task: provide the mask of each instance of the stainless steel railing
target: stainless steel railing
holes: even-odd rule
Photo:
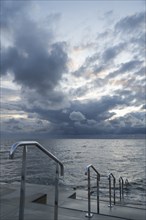
[[[122,177],[120,177],[119,180],[119,186],[120,198],[120,202],[124,197],[124,181]]]
[[[10,150],[10,158],[11,160],[14,156],[15,150],[16,152],[17,147],[23,147],[23,153],[22,164],[21,181],[20,196],[19,213],[19,220],[24,220],[24,215],[25,197],[25,191],[26,173],[26,159],[27,147],[30,146],[35,146],[37,147],[50,158],[54,161],[56,162],[56,170],[55,187],[55,194],[54,211],[54,220],[58,220],[58,201],[59,195],[58,191],[59,175],[59,165],[60,167],[60,175],[63,176],[64,174],[64,167],[61,161],[51,153],[42,146],[42,145],[35,141],[23,141],[13,144]]]
[[[125,186],[127,187],[129,184],[129,182],[127,178],[125,181]]]
[[[111,177],[113,180],[113,194],[114,202],[113,202],[115,206],[115,187],[116,179],[112,173],[110,173],[108,177],[109,183],[109,207],[112,207],[112,202],[111,197],[112,197],[111,193],[112,189],[111,184]]]
[[[90,168],[92,168],[96,174],[97,176],[97,212],[99,215],[99,187],[100,175],[99,173],[92,164],[91,164],[87,166],[86,169],[85,175],[88,175],[88,214],[87,212],[86,217],[91,218],[93,215],[93,213],[91,213],[91,187],[90,178],[91,180],[90,175]]]

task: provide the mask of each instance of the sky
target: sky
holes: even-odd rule
[[[74,136],[72,137],[104,135],[138,135],[146,133],[146,93],[145,56],[146,28],[145,30],[146,19],[145,15],[146,7],[144,0],[113,0],[102,1],[98,0],[70,1],[72,0],[45,1],[41,0],[37,1],[1,0],[1,10],[0,14],[1,26],[1,69],[0,74],[1,82],[1,134],[42,135],[64,137]]]

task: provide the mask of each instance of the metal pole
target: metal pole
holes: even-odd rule
[[[114,193],[114,206],[116,202],[115,199],[115,181],[116,183],[115,179],[115,177],[113,181]]]
[[[120,202],[121,200],[121,182],[119,178],[119,186],[120,198]]]
[[[97,175],[97,212],[99,215],[99,180]]]
[[[91,210],[91,197],[90,190],[91,192],[90,178],[90,171],[88,168],[88,218],[90,216]]]
[[[124,191],[123,186],[124,188],[124,182],[122,177],[122,200],[124,196]]]
[[[21,183],[20,194],[20,198],[19,213],[19,220],[23,220],[24,218],[24,214],[25,198],[25,190],[26,174],[26,157],[27,147],[28,146],[24,145],[23,152],[22,168],[21,179]]]
[[[109,207],[112,207],[111,202],[111,176],[109,176]]]
[[[58,201],[59,195],[58,190],[59,176],[59,166],[57,162],[56,165],[56,171],[55,186],[55,195],[54,210],[54,220],[58,220]]]
[[[22,142],[18,142],[13,145],[12,146],[10,152],[10,159],[13,159],[14,153],[17,148],[17,147],[22,146],[23,148],[23,155],[22,166],[21,181],[20,196],[19,213],[19,220],[24,220],[24,214],[25,196],[25,188],[26,170],[26,156],[27,146],[31,145],[35,145],[37,147],[42,151],[48,156],[56,162],[56,170],[55,187],[55,198],[54,215],[54,220],[58,220],[58,191],[59,173],[59,164],[60,166],[61,176],[65,175],[64,174],[64,167],[61,161],[56,158],[53,154],[48,151],[41,145],[38,142],[34,141],[20,141]]]
[[[120,197],[120,202],[121,200],[122,198],[123,200],[124,194],[123,188],[124,182],[122,177],[121,176],[119,179],[119,183]]]
[[[90,170],[88,167],[88,214],[87,212],[86,217],[90,218],[94,215],[91,213],[91,200],[90,196],[91,192],[90,194],[90,187],[91,189],[90,184]]]

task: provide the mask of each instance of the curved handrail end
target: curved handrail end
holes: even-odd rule
[[[16,149],[18,148],[16,147],[23,146],[27,146],[32,145],[30,146],[35,145],[37,147],[47,155],[53,160],[60,165],[61,170],[60,172],[61,176],[64,176],[64,166],[61,161],[50,152],[43,147],[42,145],[35,141],[19,141],[21,142],[17,142],[11,146],[10,152],[9,154],[9,158],[12,159],[14,158],[14,154]]]

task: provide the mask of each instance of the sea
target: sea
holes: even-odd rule
[[[90,163],[95,167],[100,174],[100,198],[104,200],[108,200],[109,192],[108,188],[109,184],[108,177],[111,172],[116,177],[116,197],[119,198],[119,178],[122,177],[124,181],[128,180],[128,186],[124,185],[124,198],[127,202],[142,205],[146,205],[146,139],[38,139],[37,141],[58,158],[64,165],[64,177],[60,176],[59,181],[60,187],[74,188],[87,191],[87,177],[85,174],[86,168]],[[36,147],[30,145],[27,149],[27,167],[26,182],[30,183],[50,185],[54,185],[55,179],[55,163]],[[1,140],[0,157],[0,183],[10,183],[22,180],[21,179],[22,155],[22,147],[17,148],[13,159],[9,159],[10,146],[19,140],[9,139]],[[91,187],[93,191],[96,191],[96,177],[95,173],[91,171]]]

